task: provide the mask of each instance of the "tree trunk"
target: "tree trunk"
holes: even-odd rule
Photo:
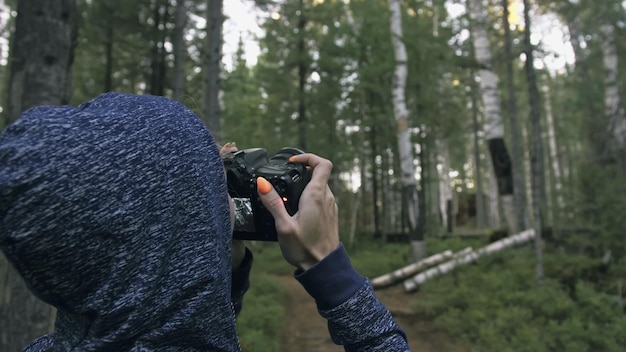
[[[499,78],[493,69],[489,42],[486,29],[486,13],[481,0],[467,0],[468,10],[471,20],[471,33],[476,60],[481,68],[479,72],[480,80],[480,87],[482,96],[485,118],[485,136],[491,156],[493,169],[497,179],[498,191],[509,231],[514,234],[517,226],[513,204],[513,191],[512,164],[504,140],[504,128],[500,105],[500,95],[498,89]]]
[[[608,133],[607,160],[614,161],[623,162],[626,137],[626,121],[619,90],[620,82],[618,68],[618,53],[615,41],[615,31],[613,25],[609,24],[604,24],[600,26],[600,30],[603,36],[602,44],[603,60],[603,65],[605,73],[604,84],[604,105],[605,115],[608,119]]]
[[[305,88],[308,70],[306,63],[306,49],[305,42],[306,38],[305,29],[307,21],[304,12],[304,1],[300,0],[298,22],[298,42],[297,47],[298,53],[298,78],[299,82],[298,89],[298,137],[299,147],[306,151],[307,147],[307,139],[308,123],[306,114],[305,93]]]
[[[10,60],[9,89],[7,109],[7,124],[15,121],[23,111],[33,106],[49,104],[60,105],[69,103],[71,98],[71,73],[76,35],[76,5],[74,0],[50,0],[46,1],[20,0],[18,6],[15,32],[12,39],[12,48]],[[52,331],[55,314],[53,308],[37,299],[26,287],[22,279],[8,262],[4,255],[0,252],[0,351],[19,351],[35,338]]]
[[[409,279],[405,280],[403,284],[406,291],[409,292],[415,291],[421,285],[431,279],[450,272],[460,266],[466,265],[474,262],[481,257],[495,253],[519,244],[524,243],[536,237],[534,230],[530,229],[517,234],[512,235],[490,244],[475,251],[470,248],[467,248],[455,254],[453,259],[422,272]]]
[[[52,0],[46,1],[24,0],[18,2],[18,13],[10,60],[9,92],[6,117],[8,123],[16,120],[23,111],[32,106],[51,104],[68,104],[70,100],[72,91],[71,80],[71,68],[73,61],[73,53],[76,37],[76,6],[74,0]]]
[[[441,170],[439,170],[439,207],[443,227],[446,227],[451,230],[450,224],[454,221],[448,216],[449,210],[448,206],[453,201],[453,195],[449,173],[450,172],[448,143],[438,138],[435,142],[437,151],[437,163],[441,166]]]
[[[413,145],[411,141],[408,120],[409,113],[405,101],[405,90],[407,75],[407,65],[408,57],[403,41],[401,5],[399,0],[389,0],[389,6],[391,14],[391,38],[393,46],[396,65],[394,75],[392,93],[397,132],[397,139],[399,155],[401,162],[401,172],[403,191],[406,200],[408,223],[410,231],[409,235],[412,252],[412,259],[415,263],[425,257],[425,251],[423,233],[419,232],[418,224],[419,212],[419,200],[416,183],[413,150]]]
[[[380,222],[379,192],[379,182],[378,178],[379,172],[379,168],[376,162],[377,154],[378,143],[376,135],[377,131],[377,127],[373,125],[370,130],[371,161],[372,191],[373,213],[372,219],[374,230],[374,236],[377,237],[382,235],[382,230]]]
[[[184,93],[185,72],[184,68],[186,53],[186,48],[184,36],[186,24],[187,24],[187,9],[186,0],[176,0],[176,5],[175,26],[173,40],[174,62],[173,94],[173,98],[177,100],[182,100]]]
[[[104,44],[105,48],[105,68],[104,81],[103,92],[109,92],[113,90],[112,75],[113,77],[113,54],[114,32],[114,20],[115,8],[106,2],[104,6],[108,20],[106,21],[105,28],[106,35]]]
[[[216,140],[222,141],[220,108],[219,103],[222,44],[223,38],[222,34],[223,20],[223,0],[207,0],[207,23],[206,25],[207,37],[205,45],[205,56],[203,68],[204,74],[204,107],[202,119],[210,130]]]
[[[562,176],[559,153],[557,146],[555,130],[554,117],[552,108],[551,95],[549,83],[544,84],[546,121],[548,134],[548,143],[550,159],[554,183],[554,193],[553,197],[556,201],[555,209],[552,211],[554,220],[557,224],[565,205],[562,193]]]
[[[159,71],[161,54],[160,53],[163,48],[159,48],[161,40],[161,27],[162,23],[161,8],[159,1],[155,2],[153,12],[153,19],[154,23],[153,28],[151,56],[150,84],[149,93],[153,95],[161,95],[159,77]]]
[[[474,145],[474,174],[476,186],[476,224],[477,228],[481,228],[485,227],[487,223],[485,213],[486,212],[483,186],[482,182],[482,178],[480,152],[479,127],[478,118],[478,104],[476,94],[476,89],[474,81],[474,73],[471,74],[472,82],[471,93],[472,114],[474,138],[473,137]]]
[[[486,209],[488,210],[487,215],[488,223],[491,228],[500,228],[502,222],[500,214],[500,199],[498,196],[498,183],[495,174],[493,165],[492,158],[486,158],[485,160],[486,162],[487,172],[485,176],[487,180],[487,191],[485,200],[487,201]],[[508,198],[512,200],[512,196]]]
[[[516,228],[511,232],[515,233],[528,227],[528,221],[526,211],[526,200],[523,155],[519,124],[517,110],[513,65],[514,58],[512,54],[511,43],[511,34],[509,20],[509,0],[502,0],[504,29],[505,35],[505,55],[507,82],[507,89],[508,95],[507,110],[509,115],[512,149],[512,164],[516,167],[512,167],[513,189],[513,193],[516,221]]]
[[[450,249],[443,252],[433,255],[418,262],[412,263],[404,267],[387,274],[382,275],[371,280],[372,286],[375,288],[382,288],[391,285],[412,275],[414,275],[421,270],[425,268],[439,263],[442,261],[452,258],[453,253]]]
[[[532,182],[534,229],[535,234],[536,266],[536,278],[539,286],[543,286],[544,276],[541,231],[543,222],[544,192],[544,183],[543,148],[539,94],[537,86],[534,64],[534,50],[531,43],[531,38],[530,5],[528,0],[523,0],[524,8],[525,28],[524,33],[524,49],[526,56],[525,69],[529,92],[529,101],[531,113],[532,135],[532,149],[533,153],[531,157]]]

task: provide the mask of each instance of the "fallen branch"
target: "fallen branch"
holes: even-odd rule
[[[372,286],[375,288],[380,288],[391,285],[410,276],[415,274],[424,268],[433,265],[450,258],[454,255],[450,249],[445,251],[434,255],[394,271],[375,278],[371,280]]]
[[[492,243],[475,251],[471,251],[462,255],[456,256],[453,260],[440,264],[417,275],[409,279],[405,280],[403,284],[407,292],[411,292],[417,289],[422,284],[428,280],[447,273],[459,266],[465,265],[474,262],[480,257],[494,253],[513,246],[519,244],[529,241],[535,237],[535,233],[533,229],[529,229],[515,235],[513,235]]]

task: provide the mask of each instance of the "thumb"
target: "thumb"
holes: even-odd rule
[[[278,232],[286,232],[291,221],[291,217],[287,211],[281,197],[273,187],[269,181],[262,177],[258,177],[256,181],[257,183],[257,189],[260,199],[264,206],[273,216],[276,226]]]

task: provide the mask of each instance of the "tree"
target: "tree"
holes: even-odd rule
[[[173,90],[173,98],[179,101],[184,93],[185,71],[184,68],[186,53],[186,45],[184,37],[187,20],[187,5],[185,0],[176,0],[176,4],[175,25],[173,39],[174,61]]]
[[[480,86],[482,96],[485,118],[485,137],[488,143],[494,171],[498,181],[498,189],[509,231],[514,232],[519,231],[514,215],[514,209],[512,196],[514,192],[512,178],[512,165],[504,139],[504,125],[501,113],[500,100],[500,94],[498,88],[499,78],[494,70],[486,28],[486,13],[481,0],[468,0],[467,3],[469,15],[472,21],[471,26],[471,34],[476,60],[479,66]]]
[[[404,201],[409,228],[409,234],[412,250],[412,260],[416,262],[425,257],[425,250],[423,234],[419,232],[418,224],[420,213],[415,171],[413,149],[408,120],[409,111],[406,106],[405,97],[405,88],[407,77],[407,66],[408,56],[403,42],[404,38],[402,28],[402,12],[399,0],[389,0],[389,6],[391,17],[391,36],[396,64],[394,74],[392,94],[397,131],[397,139],[400,162]]]
[[[18,14],[15,33],[12,39],[12,50],[10,59],[9,94],[7,118],[9,122],[17,119],[21,112],[30,107],[43,104],[68,104],[72,93],[71,72],[76,35],[76,6],[74,0],[56,0],[43,3],[32,0],[18,1]]]
[[[166,42],[168,42],[168,24],[170,20],[170,0],[156,0],[152,9],[152,22],[153,26],[152,30],[150,62],[149,94],[164,96],[165,94],[167,65],[167,55]]]
[[[624,162],[624,152],[626,148],[626,118],[620,92],[619,67],[619,60],[614,27],[612,23],[602,23],[600,26],[600,31],[602,35],[602,40],[603,66],[605,71],[604,84],[604,108],[606,117],[608,121],[609,144],[607,148],[608,158],[613,161],[617,161]]]
[[[223,0],[207,0],[206,27],[207,34],[204,52],[205,56],[203,65],[204,85],[203,113],[202,118],[205,123],[210,130],[218,142],[222,140],[220,109],[219,102],[222,49],[223,7]]]
[[[542,286],[544,280],[542,238],[541,234],[544,218],[543,210],[545,197],[544,192],[544,170],[543,155],[544,151],[542,137],[541,117],[539,97],[539,92],[537,87],[536,76],[534,65],[534,51],[531,40],[530,3],[528,0],[523,0],[525,25],[524,34],[524,50],[526,58],[525,67],[529,93],[529,102],[531,114],[532,134],[532,155],[531,159],[532,179],[533,211],[533,217],[535,236],[534,241],[537,261],[536,264],[536,278],[539,286]]]
[[[514,73],[513,67],[514,59],[512,52],[512,42],[509,18],[509,0],[502,0],[503,14],[503,24],[505,36],[505,54],[507,85],[508,98],[507,111],[509,115],[512,150],[512,165],[516,166],[512,168],[513,186],[514,191],[513,196],[516,213],[517,229],[523,229],[527,228],[526,202],[526,192],[524,172],[524,162],[520,131],[518,119],[517,106],[517,100],[515,92]]]
[[[71,73],[76,35],[76,4],[74,0],[51,0],[47,1],[23,0],[18,2],[16,25],[15,32],[12,38],[12,49],[10,55],[10,69],[8,110],[7,117],[9,122],[16,120],[22,111],[34,106],[46,104],[68,104],[72,95]],[[51,331],[54,318],[54,311],[51,307],[35,298],[26,287],[21,278],[9,264],[4,255],[0,254],[0,351],[20,351],[30,340]]]

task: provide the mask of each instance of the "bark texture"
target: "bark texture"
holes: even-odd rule
[[[408,70],[407,66],[408,56],[403,40],[401,4],[399,0],[389,0],[389,6],[391,17],[391,38],[394,50],[394,55],[396,63],[393,82],[392,95],[397,131],[397,139],[403,189],[409,234],[412,251],[412,260],[416,262],[422,259],[425,255],[423,233],[419,232],[418,224],[420,208],[415,175],[413,145],[411,141],[408,120],[409,112],[406,105],[405,94],[405,89]]]
[[[533,227],[536,234],[535,238],[536,264],[536,278],[539,286],[543,285],[544,278],[542,246],[541,231],[544,220],[544,216],[543,212],[545,199],[544,178],[543,146],[539,95],[534,64],[534,49],[531,43],[531,37],[530,2],[527,0],[523,0],[525,25],[524,44],[526,57],[525,68],[529,94],[529,100],[532,130],[532,154],[531,158],[532,182],[533,214]]]
[[[415,291],[420,285],[431,279],[450,272],[458,267],[472,263],[484,256],[499,252],[510,247],[527,242],[535,238],[535,234],[534,230],[530,229],[517,234],[512,235],[490,244],[477,250],[467,248],[455,254],[453,259],[438,265],[420,273],[409,279],[405,280],[403,284],[407,292]]]
[[[18,4],[18,12],[15,32],[12,39],[12,47],[10,61],[10,70],[7,119],[7,124],[17,119],[24,110],[34,106],[50,104],[56,105],[69,104],[71,96],[71,72],[76,35],[76,5],[74,0],[49,0],[45,1],[21,0]],[[31,294],[21,278],[0,252],[0,351],[19,351],[28,343],[35,338],[52,331],[55,317],[54,309]]]
[[[186,52],[186,48],[184,36],[185,29],[187,22],[187,5],[185,0],[176,0],[176,5],[175,26],[173,38],[174,64],[173,94],[173,98],[177,100],[181,100],[184,93],[185,72],[184,68]]]
[[[204,70],[204,106],[202,119],[218,142],[222,142],[221,123],[221,118],[219,102],[220,86],[221,63],[223,38],[222,34],[223,22],[223,0],[207,0],[207,40],[205,44]]]
[[[512,164],[504,139],[504,127],[501,112],[501,101],[498,87],[499,79],[493,68],[489,41],[486,29],[487,21],[486,12],[481,0],[467,0],[467,6],[471,21],[471,34],[475,58],[480,67],[479,74],[481,92],[485,117],[484,126],[485,137],[488,143],[492,164],[497,180],[500,198],[508,228],[511,233],[517,232],[518,227],[513,206],[513,187]]]
[[[71,69],[73,61],[73,50],[76,39],[76,6],[74,0],[51,0],[47,1],[21,0],[18,4],[18,12],[15,32],[12,42],[10,62],[9,95],[7,119],[9,123],[17,119],[24,110],[33,106],[48,104],[68,104],[72,93],[71,78]]]
[[[604,24],[600,27],[603,37],[602,47],[603,57],[603,64],[605,72],[604,85],[604,104],[605,114],[608,119],[608,126],[609,144],[607,147],[607,159],[618,161],[622,159],[625,147],[626,133],[626,120],[619,89],[619,71],[618,52],[615,40],[615,30],[612,24]]]

